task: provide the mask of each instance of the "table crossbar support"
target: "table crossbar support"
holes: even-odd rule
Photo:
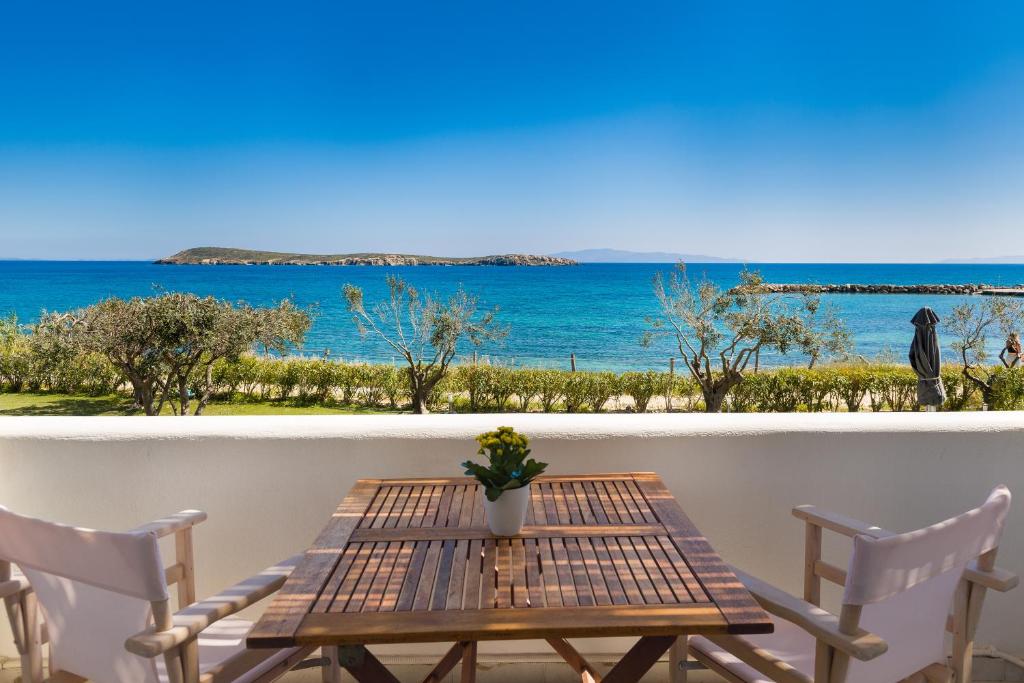
[[[669,649],[676,640],[676,636],[647,636],[640,639],[610,671],[603,679],[603,683],[637,683],[641,678]]]

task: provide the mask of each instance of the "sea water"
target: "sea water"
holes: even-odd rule
[[[646,349],[640,342],[649,317],[659,314],[651,279],[674,268],[671,264],[587,264],[570,267],[468,267],[208,266],[158,265],[146,262],[0,261],[0,315],[16,314],[22,322],[31,323],[44,311],[62,311],[92,304],[107,297],[149,296],[164,291],[182,291],[268,306],[287,297],[314,312],[315,319],[302,352],[317,356],[329,349],[331,357],[355,361],[396,362],[396,354],[377,337],[361,337],[342,298],[342,286],[348,282],[363,288],[368,304],[386,297],[385,275],[399,275],[424,292],[448,295],[460,287],[479,297],[481,308],[499,308],[498,319],[509,327],[509,335],[503,344],[486,344],[478,350],[481,358],[507,365],[568,368],[570,354],[575,354],[579,369],[667,369],[669,357],[680,356],[671,337],[658,338]],[[831,284],[836,283],[934,284],[979,283],[1010,287],[1024,282],[1024,265],[852,264],[751,264],[770,282]],[[853,352],[869,359],[890,351],[903,360],[914,332],[910,320],[918,308],[930,305],[942,319],[960,302],[981,300],[979,296],[843,294],[823,296],[844,321],[854,340]],[[690,264],[691,278],[705,275],[724,288],[737,284],[741,264]],[[769,353],[761,357],[768,364],[800,363],[802,359]],[[943,354],[952,359],[951,336],[939,326]],[[997,331],[988,344],[996,353],[1002,344]],[[471,347],[462,348],[463,359],[472,356]]]

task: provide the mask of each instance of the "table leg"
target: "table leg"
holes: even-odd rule
[[[398,679],[371,653],[363,646],[347,646],[336,649],[338,662],[358,683],[400,683]]]
[[[476,683],[477,649],[477,642],[471,641],[464,644],[462,659],[462,665],[460,683]]]
[[[581,678],[582,683],[593,683],[596,681],[600,681],[600,677],[590,664],[567,640],[558,638],[550,638],[545,640]]]
[[[322,671],[322,683],[342,683],[341,678],[341,671],[338,654],[338,648],[334,646],[323,646],[321,650],[323,660]]]
[[[687,679],[687,645],[688,639],[685,634],[676,638],[669,651],[669,679],[670,683],[686,683]]]
[[[637,683],[641,678],[677,640],[675,636],[646,636],[641,638],[611,670],[603,679],[603,683]]]

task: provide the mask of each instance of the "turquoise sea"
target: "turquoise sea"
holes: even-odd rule
[[[316,307],[316,318],[303,352],[317,355],[330,348],[332,358],[390,362],[395,356],[379,339],[361,339],[344,306],[340,288],[348,282],[364,287],[369,302],[385,295],[384,275],[396,272],[421,289],[446,293],[461,286],[479,295],[482,304],[500,307],[499,317],[511,327],[505,344],[481,348],[480,353],[494,362],[528,366],[568,367],[570,353],[575,353],[580,369],[665,369],[674,349],[669,339],[661,339],[648,349],[639,344],[646,317],[657,312],[650,281],[657,271],[670,271],[671,264],[589,264],[573,267],[413,267],[260,266],[164,266],[143,262],[78,262],[0,261],[0,316],[14,313],[24,322],[34,321],[42,310],[60,311],[86,305],[110,296],[150,295],[159,291],[185,291],[266,305],[290,296],[300,305]],[[772,282],[857,283],[983,283],[1006,286],[1024,283],[1024,265],[751,264]],[[931,306],[942,317],[965,297],[902,295],[829,295],[824,299],[835,306],[855,338],[855,352],[871,358],[889,348],[902,359],[914,332],[909,320],[920,306]],[[740,264],[690,264],[691,273],[703,272],[726,288],[736,283]],[[799,360],[768,357],[766,363],[777,364]],[[940,340],[947,354],[949,340],[940,327]],[[993,338],[991,345],[997,351],[1002,340]]]

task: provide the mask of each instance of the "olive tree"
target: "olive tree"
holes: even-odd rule
[[[389,292],[388,298],[367,309],[362,288],[347,283],[342,292],[361,336],[372,332],[379,337],[404,359],[413,413],[429,413],[428,404],[432,391],[446,375],[463,342],[477,346],[486,341],[500,341],[508,335],[508,329],[496,321],[497,308],[478,314],[478,299],[461,289],[444,301],[435,295],[423,294],[397,276],[389,275],[386,280]]]
[[[30,353],[28,338],[15,315],[0,319],[0,390],[6,388],[16,393],[21,390],[30,372]]]
[[[50,338],[53,348],[71,348],[80,353],[95,353],[106,357],[132,386],[136,405],[148,415],[158,415],[167,404],[177,415],[202,414],[213,394],[212,368],[219,359],[235,360],[243,353],[257,346],[280,352],[301,343],[310,323],[310,316],[287,300],[272,308],[259,308],[191,294],[168,293],[156,297],[124,299],[114,297],[75,312],[44,315],[35,328],[35,337]]]
[[[660,316],[649,318],[650,328],[641,340],[646,346],[658,335],[674,336],[681,359],[700,388],[707,412],[720,412],[728,393],[742,381],[752,362],[755,369],[762,351],[773,350],[785,354],[796,348],[808,357],[812,365],[826,352],[845,352],[849,342],[849,336],[840,320],[828,309],[823,308],[818,297],[807,294],[776,294],[764,292],[762,276],[757,271],[742,270],[738,287],[725,291],[705,276],[694,282],[689,278],[685,264],[680,263],[667,278],[658,273],[653,280],[654,292],[660,308]]]
[[[1020,329],[1024,318],[1024,302],[1004,297],[990,297],[978,303],[964,303],[955,307],[943,325],[954,337],[951,347],[959,357],[962,365],[961,371],[968,384],[981,392],[984,405],[992,405],[993,393],[998,376],[988,364],[989,354],[986,348],[989,332],[998,331],[1004,339],[1011,333]]]

